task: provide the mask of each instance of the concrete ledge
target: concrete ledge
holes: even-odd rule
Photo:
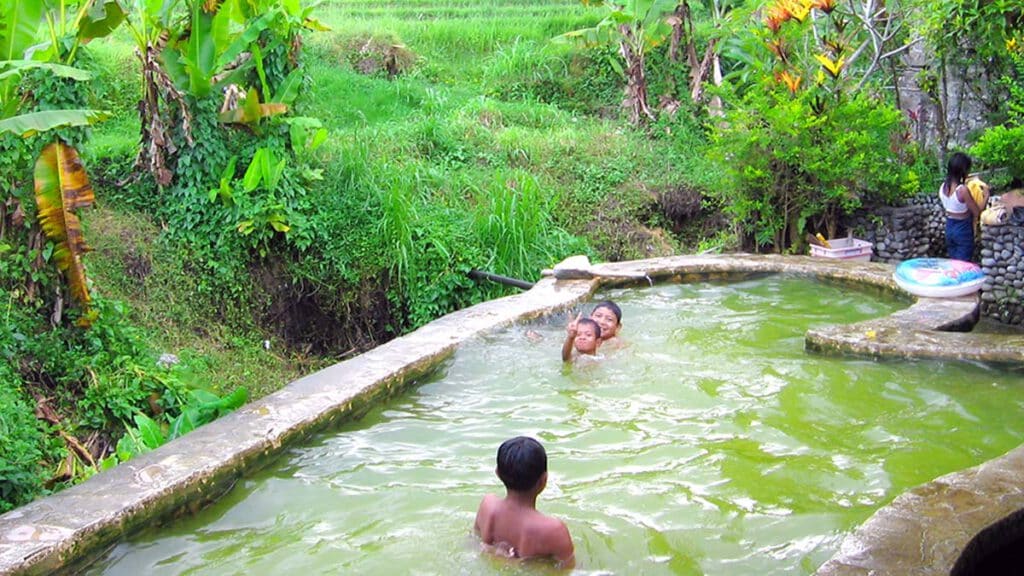
[[[1024,509],[1024,447],[1019,447],[1004,455],[975,467],[949,474],[900,495],[890,504],[879,510],[842,543],[839,553],[819,568],[815,576],[947,576],[970,540],[983,529],[1017,510]]]
[[[183,511],[193,511],[223,494],[235,481],[280,454],[285,447],[335,423],[360,416],[378,400],[408,388],[463,342],[481,333],[563,309],[589,296],[599,286],[739,278],[762,274],[789,273],[866,286],[896,294],[891,265],[834,261],[804,257],[741,255],[683,256],[591,266],[584,260],[572,259],[552,270],[528,292],[487,302],[446,316],[364,354],[312,374],[156,450],[93,477],[83,483],[0,516],[0,573],[40,574],[68,568],[132,532]],[[915,329],[932,340],[922,353],[948,352],[955,358],[965,349],[959,338],[970,335],[931,331],[962,320],[969,305],[934,310],[922,302],[891,317],[883,335],[894,348],[877,350],[879,355],[909,355],[910,348],[895,346],[901,340],[913,341]],[[834,327],[834,344],[821,349],[863,353],[854,343],[842,343],[843,334],[863,332],[867,328],[858,324],[850,328]],[[1012,341],[999,352],[1008,359],[1016,355],[1018,365],[1024,363],[1024,344]]]

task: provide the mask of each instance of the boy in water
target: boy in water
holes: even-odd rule
[[[581,355],[594,356],[597,352],[598,347],[601,342],[601,327],[597,322],[589,318],[582,318],[580,313],[576,318],[570,322],[567,328],[567,336],[562,349],[562,356],[563,362],[568,362]]]
[[[515,558],[553,557],[561,568],[572,568],[575,563],[572,539],[563,521],[545,515],[536,510],[536,498],[546,488],[547,475],[547,457],[543,445],[531,438],[520,436],[505,441],[498,449],[496,473],[506,487],[505,499],[491,493],[484,497],[478,509],[474,526],[474,530],[485,544],[507,552],[508,556]]]
[[[622,346],[622,341],[617,335],[621,325],[621,308],[609,299],[598,303],[592,311],[590,317],[593,320],[600,326],[601,331],[600,335],[601,339],[600,345],[602,348],[607,347],[614,349]]]

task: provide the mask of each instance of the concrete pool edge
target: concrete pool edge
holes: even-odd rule
[[[788,273],[869,286],[896,293],[891,265],[829,261],[810,257],[741,255],[683,256],[581,267],[568,260],[527,292],[486,302],[448,315],[361,355],[295,381],[285,387],[179,439],[52,496],[46,497],[0,516],[0,573],[43,573],[59,569],[96,553],[126,534],[184,509],[190,509],[215,499],[243,475],[257,469],[302,438],[339,421],[357,417],[379,399],[400,392],[454,351],[459,344],[489,330],[563,309],[587,297],[601,286],[650,281],[691,281],[762,274]],[[972,301],[976,315],[977,299],[949,307],[903,315],[889,330],[929,332],[933,341],[960,334],[932,331],[953,321],[962,321]],[[860,353],[854,346],[822,349]],[[1018,359],[1024,358],[1024,341],[1017,348]],[[866,330],[858,323],[852,331],[862,333]]]
[[[985,528],[1015,512],[1024,509],[1024,445],[977,466],[945,475],[905,492],[877,511],[842,542],[839,552],[817,570],[814,576],[947,576],[971,540]]]

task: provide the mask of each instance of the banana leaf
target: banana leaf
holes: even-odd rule
[[[0,60],[15,60],[23,58],[26,50],[37,42],[40,26],[43,21],[43,3],[39,1],[7,0],[0,0]]]
[[[117,0],[97,0],[91,4],[79,22],[78,38],[84,43],[92,39],[105,37],[114,31],[126,18],[126,13]]]
[[[59,128],[89,125],[104,119],[110,115],[106,112],[93,110],[49,110],[18,115],[0,120],[0,134],[9,132],[24,137],[28,137],[37,133]]]
[[[64,65],[34,60],[0,60],[0,80],[20,74],[24,70],[32,68],[43,68],[47,70],[55,76],[79,81],[90,80],[94,75],[88,71]]]
[[[71,296],[87,312],[90,301],[82,255],[89,250],[83,236],[80,221],[73,211],[91,205],[94,200],[94,194],[82,164],[75,149],[59,141],[45,146],[35,165],[35,194],[38,211],[38,219],[46,237],[56,245],[52,257],[67,279]]]

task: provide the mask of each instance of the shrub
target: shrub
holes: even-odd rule
[[[868,95],[856,95],[836,101],[828,110],[817,112],[812,107],[813,99],[805,95],[793,97],[770,90],[750,90],[728,117],[728,124],[718,131],[713,152],[729,169],[734,187],[716,190],[726,205],[726,211],[748,232],[758,247],[772,247],[780,251],[799,242],[807,226],[834,234],[839,215],[851,211],[868,198],[889,201],[918,192],[920,184],[917,172],[894,147],[900,145],[901,117],[898,111]]]
[[[32,407],[25,399],[20,390],[21,380],[5,359],[0,358],[0,449],[0,512],[4,512],[30,501],[41,491],[46,472],[43,462],[44,436],[34,416]]]
[[[1006,125],[994,126],[986,130],[971,150],[971,154],[990,166],[1002,166],[1008,168],[1013,177],[1024,178],[1024,35],[1020,41],[1013,39],[1006,44],[1008,54],[1013,70],[1001,78],[1001,84],[1006,88],[1008,96],[1005,102],[1008,119]]]
[[[731,174],[731,187],[717,190],[725,208],[755,247],[781,251],[802,246],[805,231],[822,230],[833,236],[837,231],[839,217],[871,197],[888,202],[919,191],[919,152],[912,146],[900,112],[884,98],[884,92],[867,82],[871,70],[851,70],[852,48],[858,41],[858,20],[829,1],[776,2],[766,8],[764,26],[748,30],[746,39],[755,50],[749,59],[750,84],[729,84],[720,92],[729,106],[724,120],[716,125],[715,154]]]

